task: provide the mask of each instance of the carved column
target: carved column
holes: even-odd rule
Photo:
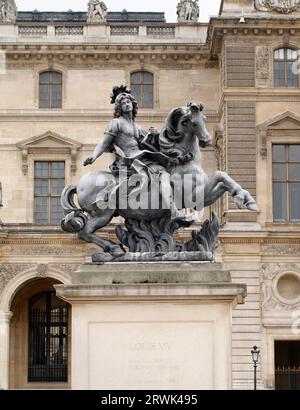
[[[9,341],[10,321],[12,317],[12,312],[0,312],[0,389],[8,389],[9,385]]]

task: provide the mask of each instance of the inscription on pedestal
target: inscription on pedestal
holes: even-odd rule
[[[200,389],[208,389],[213,387],[214,373],[214,324],[210,322],[161,322],[145,323],[141,322],[113,323],[100,323],[89,323],[89,385],[91,389]]]

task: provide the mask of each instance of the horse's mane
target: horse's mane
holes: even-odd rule
[[[186,110],[185,107],[180,107],[172,110],[167,118],[165,127],[162,130],[159,137],[159,144],[161,152],[168,156],[173,157],[177,157],[182,154],[182,150],[178,149],[180,148],[176,146],[177,141],[183,137],[177,132],[178,124],[182,116],[186,114]]]

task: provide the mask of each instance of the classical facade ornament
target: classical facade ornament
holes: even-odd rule
[[[178,21],[181,22],[197,22],[199,17],[200,13],[198,2],[198,0],[180,0],[178,4],[177,5],[177,11]]]
[[[270,68],[270,53],[269,48],[265,46],[262,46],[257,48],[256,53],[256,70],[257,76],[256,76],[258,79],[265,80],[269,78]]]
[[[37,267],[37,276],[41,278],[45,278],[47,275],[49,268],[48,264],[39,264]]]
[[[72,175],[75,175],[77,171],[77,157],[79,149],[82,147],[82,144],[76,141],[69,138],[63,137],[58,134],[51,131],[47,131],[41,135],[32,137],[28,139],[22,141],[17,144],[17,146],[20,150],[22,154],[22,170],[24,175],[27,175],[28,171],[29,163],[29,155],[38,153],[43,154],[51,152],[58,155],[63,154],[70,156],[71,160],[71,169]]]
[[[297,293],[297,285],[299,288],[300,274],[300,265],[295,263],[286,264],[282,263],[267,263],[262,265],[261,270],[261,297],[263,310],[268,311],[277,311],[281,310],[286,311],[294,310],[300,306],[300,293]],[[283,293],[281,286],[282,282],[286,282],[288,279],[290,282],[290,287]],[[291,295],[287,294],[291,291]]]
[[[17,9],[16,4],[14,0],[0,0],[0,23],[3,22],[10,22],[15,23],[17,14]]]
[[[300,250],[299,243],[290,243],[286,242],[288,243],[271,243],[262,245],[262,252],[266,255],[278,255],[282,256],[287,255],[300,255]]]
[[[81,266],[78,264],[51,264],[50,266],[49,264],[49,269],[52,270],[59,272],[64,272],[62,273],[70,275],[73,273]]]
[[[36,265],[34,264],[8,264],[2,263],[4,264],[0,264],[0,294],[11,279],[12,279],[17,275],[30,269],[32,269],[36,267]]]
[[[293,12],[300,8],[300,1],[298,0],[255,0],[255,6],[258,11],[262,11],[266,12],[275,11],[279,13],[288,14]]]
[[[95,0],[90,0],[88,4],[88,10],[87,21],[90,22],[105,22],[107,17],[107,10],[108,10],[106,5],[103,1]]]

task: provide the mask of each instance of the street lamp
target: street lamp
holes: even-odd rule
[[[254,390],[257,390],[257,365],[259,358],[260,351],[257,346],[254,346],[252,350],[251,351],[253,363],[254,369]]]

